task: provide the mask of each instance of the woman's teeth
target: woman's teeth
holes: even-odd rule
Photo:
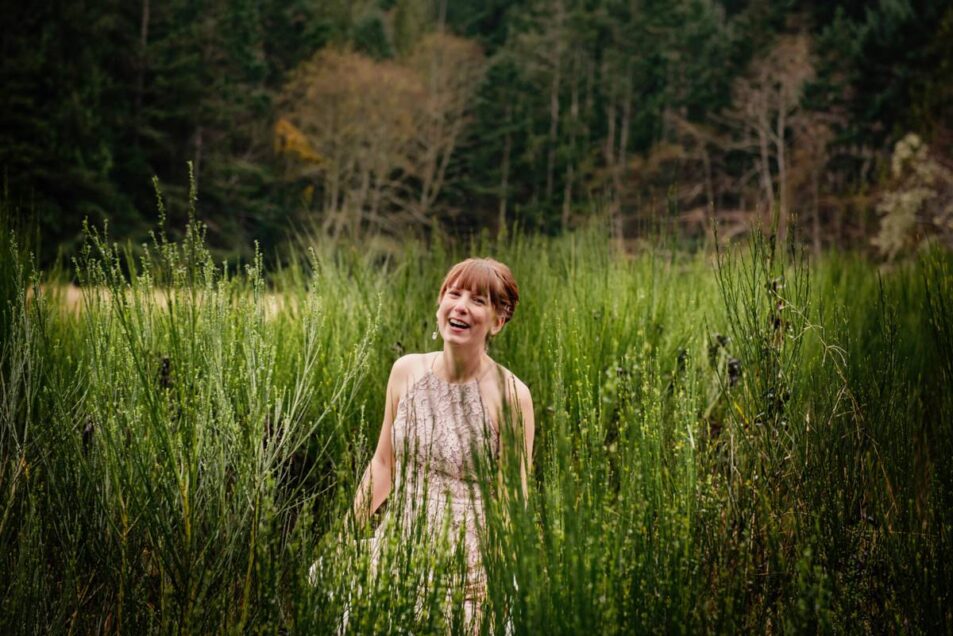
[[[450,326],[457,328],[464,329],[469,327],[470,326],[466,324],[455,320],[450,319],[449,322]]]

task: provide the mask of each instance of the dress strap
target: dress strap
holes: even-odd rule
[[[493,361],[488,367],[488,368],[481,373],[480,376],[475,379],[475,382],[478,383],[484,379],[491,371],[498,371],[500,367],[499,363]]]

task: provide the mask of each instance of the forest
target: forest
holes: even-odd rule
[[[484,0],[179,0],[0,2],[0,170],[0,634],[519,634],[953,633],[953,34],[953,0]],[[408,354],[461,351],[463,341],[479,363],[511,369],[531,395],[534,443],[525,446],[525,411],[497,413],[495,462],[474,453],[469,493],[484,502],[472,552],[449,524],[407,512],[404,475],[395,470],[386,502],[364,519],[355,501],[386,425],[393,370]],[[448,342],[441,282],[452,263],[486,254],[508,265],[520,292],[496,335]],[[460,313],[500,318],[479,290],[454,288]],[[482,375],[469,384],[444,378],[444,399],[472,402]],[[467,560],[478,553],[482,578],[474,594]]]
[[[706,242],[716,225],[725,239],[776,220],[782,237],[790,226],[813,251],[846,246],[892,259],[930,238],[950,242],[953,127],[953,6],[949,1],[913,0],[802,2],[783,0],[572,1],[424,0],[166,2],[3,2],[0,147],[5,199],[41,237],[42,263],[76,255],[84,221],[109,224],[112,235],[139,245],[157,220],[155,176],[166,199],[170,232],[184,231],[191,162],[199,194],[198,212],[218,257],[249,259],[256,240],[270,262],[286,260],[286,246],[306,240],[379,238],[387,246],[404,237],[464,237],[512,226],[552,235],[583,226],[595,217],[610,222],[615,237],[634,244],[662,227],[693,245]]]

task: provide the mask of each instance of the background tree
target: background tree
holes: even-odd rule
[[[442,190],[451,158],[470,118],[473,98],[482,79],[484,64],[482,51],[474,42],[437,31],[422,38],[414,48],[407,63],[422,81],[425,91],[423,100],[415,117],[416,149],[412,167],[419,191],[416,206],[411,208],[416,218],[423,222],[433,223],[431,212]]]
[[[323,231],[335,238],[343,234],[356,239],[368,232],[395,232],[408,223],[429,227],[437,220],[434,214],[454,151],[467,123],[472,99],[483,71],[483,57],[477,45],[464,39],[437,32],[423,37],[403,62],[375,61],[356,53],[326,49],[295,71],[282,95],[283,111],[275,130],[279,151],[296,160],[290,169],[295,179],[306,179],[309,187],[317,187],[321,193],[320,211]]]
[[[813,76],[808,37],[804,34],[781,36],[766,56],[755,61],[747,74],[737,79],[733,89],[734,105],[717,118],[737,133],[737,148],[752,155],[762,194],[760,206],[763,213],[769,212],[777,205],[779,238],[783,240],[789,223],[790,187],[788,176],[788,147],[792,124],[801,110],[801,96],[806,82]]]
[[[358,239],[368,230],[393,230],[398,220],[384,212],[409,209],[411,197],[407,181],[411,166],[416,123],[415,110],[424,96],[424,86],[413,72],[393,62],[377,62],[355,53],[326,49],[295,70],[282,95],[283,117],[277,130],[280,147],[291,149],[296,147],[284,130],[300,131],[312,149],[316,160],[292,167],[292,175],[320,189],[321,228],[334,238],[343,235]]]
[[[885,256],[892,259],[911,247],[915,247],[927,237],[936,237],[949,247],[953,247],[953,171],[938,160],[917,134],[908,134],[896,144],[891,163],[891,180],[877,207],[882,220],[878,234],[873,238],[873,243]]]

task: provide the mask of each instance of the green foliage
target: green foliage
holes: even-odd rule
[[[433,24],[433,17],[431,13],[432,3],[427,0],[397,0],[394,7],[393,30],[394,47],[399,54],[407,54],[417,43]]]
[[[3,22],[18,26],[4,34],[3,94],[0,98],[0,163],[11,200],[36,217],[45,238],[43,261],[48,262],[60,244],[75,255],[84,217],[97,224],[107,220],[118,236],[141,240],[148,229],[141,212],[153,210],[152,176],[161,177],[171,201],[170,225],[183,228],[187,191],[185,161],[191,158],[203,188],[203,212],[212,229],[210,239],[220,250],[234,250],[251,243],[250,234],[275,245],[285,224],[283,201],[267,159],[270,153],[270,88],[280,83],[283,73],[326,40],[319,34],[321,21],[311,3],[278,4],[232,3],[226,6],[144,0],[137,3],[55,3],[32,9],[21,4],[3,3]]]
[[[839,90],[832,93],[834,104],[849,109],[850,117],[844,132],[852,141],[878,145],[896,138],[910,130],[921,133],[935,132],[938,121],[943,119],[942,110],[928,106],[942,89],[936,82],[937,72],[949,63],[949,16],[953,7],[948,0],[937,2],[918,0],[882,0],[876,3],[847,1],[814,5],[823,55],[838,84],[850,87],[850,91]],[[911,99],[917,103],[911,109]]]
[[[859,257],[832,256],[810,265],[764,239],[722,255],[714,267],[702,257],[651,251],[632,257],[607,251],[605,233],[596,230],[548,240],[515,233],[503,242],[474,242],[468,252],[494,255],[513,267],[523,299],[514,320],[493,343],[493,355],[527,382],[534,396],[537,438],[529,498],[491,496],[482,551],[489,579],[484,633],[835,631],[886,627],[927,632],[950,630],[950,476],[950,318],[950,254],[929,251],[924,261],[878,275]],[[192,221],[180,241],[169,241],[162,226],[138,255],[91,229],[75,272],[82,285],[80,306],[69,304],[55,286],[29,286],[37,277],[12,234],[3,233],[0,386],[0,562],[0,630],[6,633],[124,631],[333,633],[345,622],[354,633],[461,632],[462,561],[416,522],[407,527],[385,513],[380,563],[373,569],[365,534],[345,523],[357,481],[376,441],[388,371],[396,356],[428,348],[435,289],[455,254],[410,244],[390,257],[358,244],[300,254],[290,267],[267,277],[260,254],[241,270],[211,259],[203,226]],[[518,453],[510,453],[500,469],[504,492],[519,493]],[[194,218],[195,186],[186,198]],[[505,428],[503,444],[517,445]]]
[[[394,54],[392,47],[387,38],[383,21],[379,15],[369,15],[362,20],[355,26],[354,41],[356,49],[375,59],[391,58]]]

